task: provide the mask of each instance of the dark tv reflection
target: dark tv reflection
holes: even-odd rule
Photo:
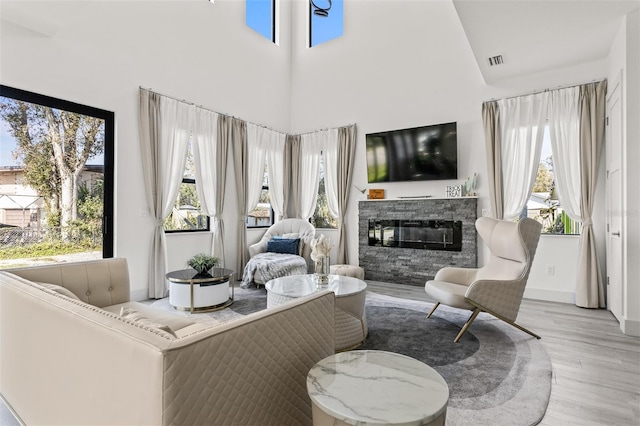
[[[384,182],[457,179],[457,126],[454,122],[436,125],[382,132],[366,135],[366,147],[368,174],[368,183]]]

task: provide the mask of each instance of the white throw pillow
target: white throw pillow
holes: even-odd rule
[[[70,298],[76,300],[80,300],[74,293],[64,287],[55,284],[47,283],[40,282],[39,284],[51,291]]]
[[[160,331],[162,336],[162,332],[166,333],[174,338],[177,338],[177,336],[173,330],[169,326],[158,323],[151,320],[144,316],[139,312],[131,308],[127,308],[123,306],[120,312],[120,317],[130,320],[139,324],[144,328],[149,329],[154,329]]]

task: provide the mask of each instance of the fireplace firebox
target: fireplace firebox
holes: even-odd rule
[[[421,249],[428,250],[462,251],[462,221],[440,220],[391,220],[369,219],[368,234],[368,246]]]

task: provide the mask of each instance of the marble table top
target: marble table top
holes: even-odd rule
[[[443,378],[431,367],[413,358],[390,352],[366,350],[337,353],[322,360],[311,369],[307,377],[307,390],[312,401],[322,410],[334,418],[353,425],[394,424],[418,425],[431,422],[441,416],[446,409],[449,397],[449,389]]]
[[[347,296],[359,293],[366,290],[367,284],[363,281],[353,277],[334,275],[328,275],[329,281],[328,285],[317,286],[313,274],[305,275],[292,275],[273,279],[267,282],[265,286],[266,290],[275,294],[294,298],[307,296],[319,291],[329,290],[334,292],[337,297]]]

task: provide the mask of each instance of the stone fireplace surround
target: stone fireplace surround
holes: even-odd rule
[[[359,266],[365,269],[365,279],[418,286],[424,286],[425,282],[433,278],[439,269],[446,266],[469,267],[477,267],[477,237],[475,227],[477,216],[477,197],[464,197],[462,198],[431,198],[388,200],[364,200],[359,202]],[[408,248],[369,246],[369,219],[388,220],[441,220],[462,221],[462,251],[427,250]]]

